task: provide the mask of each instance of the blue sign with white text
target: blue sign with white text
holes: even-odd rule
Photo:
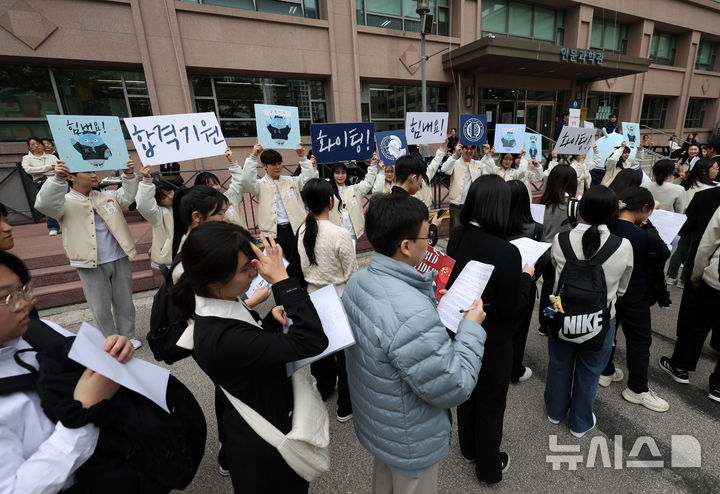
[[[471,114],[464,114],[460,116],[460,127],[461,131],[460,136],[460,144],[465,145],[471,145],[480,146],[486,143],[487,139],[487,115]]]
[[[311,142],[314,155],[318,163],[328,163],[355,160],[366,160],[371,158],[374,151],[375,132],[374,134],[374,122],[357,122],[350,123],[311,124]]]
[[[394,165],[396,160],[402,156],[408,154],[408,148],[404,129],[376,133],[375,136],[379,157],[386,165]]]

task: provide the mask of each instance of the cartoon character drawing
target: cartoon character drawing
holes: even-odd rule
[[[636,139],[636,130],[634,126],[628,126],[627,132],[628,144],[630,144],[630,146],[634,146]]]
[[[452,268],[445,266],[440,269],[438,273],[437,277],[443,284],[447,284],[448,281],[452,272]]]
[[[530,140],[529,151],[529,155],[531,159],[536,159],[538,154],[538,151],[536,142],[537,138],[535,136],[531,136],[529,139]]]
[[[264,110],[266,126],[271,138],[280,145],[283,145],[287,140],[292,128],[290,123],[291,121],[291,114],[289,111],[278,109],[268,109]]]
[[[398,136],[394,135],[388,135],[383,138],[380,144],[381,152],[386,156],[394,158],[396,160],[403,155],[407,154],[407,150],[403,146],[402,142]]]
[[[504,131],[504,132],[501,138],[502,145],[507,148],[511,148],[515,146],[516,142],[515,134],[513,129],[508,129]]]
[[[78,140],[72,137],[70,141],[72,145],[81,155],[82,159],[88,162],[95,167],[102,167],[107,159],[111,157],[112,153],[100,136],[94,133],[86,132],[78,136]]]

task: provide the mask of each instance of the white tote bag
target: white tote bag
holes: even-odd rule
[[[285,435],[263,417],[250,407],[221,387],[226,396],[241,416],[259,436],[278,450],[287,463],[296,473],[310,483],[329,470],[330,465],[329,446],[329,417],[310,371],[310,365],[297,370],[292,376],[294,403],[291,432]]]

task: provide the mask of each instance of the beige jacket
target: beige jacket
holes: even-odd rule
[[[261,232],[273,235],[277,235],[277,215],[276,184],[266,175],[261,178],[257,177],[257,160],[253,155],[246,159],[242,173],[242,182],[245,189],[258,198],[258,226]],[[299,176],[280,175],[278,188],[293,231],[294,233],[304,221],[306,216],[306,212],[300,193],[305,184],[311,179],[318,178],[318,172],[307,158],[300,159],[301,172]]]
[[[152,244],[150,253],[151,263],[156,268],[162,265],[170,266],[172,263],[172,241],[174,232],[173,213],[172,209],[158,204],[155,199],[155,186],[151,179],[143,179],[139,185],[136,198],[137,210],[150,224],[152,228]]]
[[[57,219],[62,224],[63,246],[72,266],[80,268],[97,268],[97,244],[93,211],[101,217],[125,253],[132,258],[136,255],[135,244],[122,211],[134,201],[138,188],[139,179],[137,175],[130,176],[122,174],[122,186],[116,190],[97,191],[92,189],[89,196],[81,199],[67,192],[67,181],[52,177],[43,184],[36,198],[35,208],[44,214]]]
[[[719,270],[720,256],[720,207],[713,215],[705,230],[700,242],[695,258],[695,262],[692,274],[693,278],[700,278],[716,290],[720,290]]]
[[[472,160],[468,163],[452,154],[441,167],[442,172],[451,176],[448,198],[450,203],[458,205],[461,204],[462,196],[465,185],[466,173],[469,167],[471,181],[473,181],[483,174],[495,173],[495,165],[491,155],[486,155],[480,160]]]
[[[367,170],[364,180],[357,184],[348,186],[338,190],[339,194],[344,206],[347,210],[354,230],[353,234],[358,238],[363,234],[365,221],[362,200],[375,184],[378,168],[376,165],[370,165]],[[329,220],[337,226],[342,226],[342,213],[335,204],[330,211]]]
[[[25,172],[30,175],[34,180],[43,176],[54,177],[54,167],[57,163],[57,158],[51,154],[44,154],[39,157],[34,156],[30,151],[29,153],[22,158],[22,166]]]
[[[433,159],[427,168],[426,173],[429,181],[432,181],[438,170],[442,164],[442,160],[446,155],[446,148],[441,146],[438,149]],[[432,186],[423,181],[419,190],[413,197],[423,201],[428,208],[431,208],[433,203]]]
[[[601,182],[601,185],[608,186],[613,181],[615,177],[622,169],[615,168],[625,149],[623,147],[619,147],[606,161],[605,166],[605,174]],[[635,165],[635,159],[629,157],[623,164],[623,169],[630,168]]]
[[[236,162],[229,166],[229,170],[231,177],[230,188],[223,194],[228,198],[229,204],[225,214],[225,221],[235,224],[247,229],[247,225],[242,205],[244,197],[243,172],[243,168]]]

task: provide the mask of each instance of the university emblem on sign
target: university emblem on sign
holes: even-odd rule
[[[462,131],[467,141],[476,142],[481,140],[485,133],[485,126],[482,121],[476,118],[469,118],[463,125]]]

